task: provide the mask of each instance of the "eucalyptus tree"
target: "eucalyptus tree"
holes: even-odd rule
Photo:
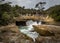
[[[41,13],[42,12],[44,8],[44,4],[45,6],[46,2],[40,2],[38,3],[37,3],[35,7],[39,9]]]
[[[12,8],[10,4],[12,2],[7,2],[4,0],[0,0],[0,25],[4,25],[10,23],[8,22],[12,21],[12,16],[10,12],[11,12],[11,8]]]
[[[1,10],[2,10],[1,7],[2,9],[1,4],[6,0],[0,0],[0,16],[0,18],[3,12]]]

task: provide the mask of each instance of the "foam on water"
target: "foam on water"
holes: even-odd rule
[[[33,27],[33,25],[41,25],[41,22],[38,22],[38,23],[35,21],[30,20],[26,22],[26,25],[28,26],[22,26],[20,29],[20,31],[24,34],[25,34],[31,38],[32,38],[35,43],[35,38],[37,38],[39,34],[35,31],[33,32],[30,31],[34,30]]]

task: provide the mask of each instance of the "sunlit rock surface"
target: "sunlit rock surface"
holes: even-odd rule
[[[36,31],[41,35],[37,38],[36,39],[36,43],[60,43],[60,26],[48,25],[40,25],[36,26],[37,25],[33,26],[35,30]],[[47,33],[48,33],[48,34],[47,35]]]
[[[37,25],[33,26],[36,32],[37,31],[40,35],[47,36],[52,36],[50,35],[54,36],[56,34],[60,34],[60,26],[48,25],[40,25],[36,26]]]

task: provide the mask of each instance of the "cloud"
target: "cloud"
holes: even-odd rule
[[[46,3],[45,8],[46,6],[46,9],[52,6],[60,4],[60,0],[5,0],[8,1],[12,2],[12,5],[16,5],[16,4],[20,6],[25,6],[27,8],[34,8],[37,3],[41,1],[45,1]]]

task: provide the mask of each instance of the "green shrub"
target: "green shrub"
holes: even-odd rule
[[[48,9],[47,11],[49,15],[53,18],[54,18],[54,20],[59,22],[60,20],[60,5],[55,5],[57,6],[54,6]]]

